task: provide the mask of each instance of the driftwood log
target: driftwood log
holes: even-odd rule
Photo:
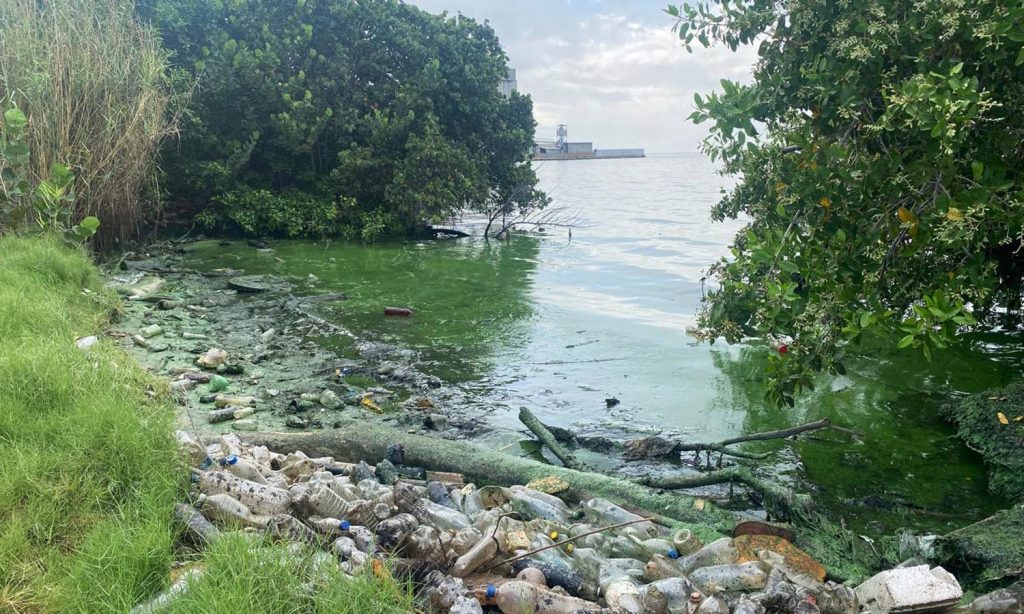
[[[461,442],[442,440],[360,420],[343,420],[336,429],[305,433],[271,432],[238,433],[242,440],[252,445],[264,445],[274,451],[284,453],[300,450],[312,457],[330,456],[343,461],[375,460],[386,457],[389,444],[398,443],[404,447],[407,465],[424,467],[432,470],[458,472],[479,483],[509,486],[523,484],[535,479],[554,476],[570,483],[569,495],[576,498],[601,497],[607,498],[624,507],[655,513],[681,524],[697,524],[694,531],[706,538],[731,531],[737,519],[730,512],[679,493],[660,491],[622,478],[559,467]]]
[[[576,460],[575,456],[566,447],[561,444],[546,426],[526,407],[521,407],[519,413],[519,420],[532,431],[543,444],[548,447],[561,462],[565,466],[569,468],[583,471],[589,469],[584,465]]]

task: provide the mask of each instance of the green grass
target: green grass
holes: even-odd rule
[[[173,503],[185,495],[188,474],[179,459],[172,433],[173,406],[167,401],[150,399],[145,391],[154,383],[128,355],[107,338],[86,352],[74,345],[76,337],[101,332],[117,306],[116,296],[103,289],[101,278],[85,253],[48,238],[0,236],[0,612],[124,612],[168,586],[172,561],[197,555],[176,549],[177,535],[172,515]],[[335,566],[319,579],[311,570],[311,553],[291,554],[282,546],[270,546],[233,536],[218,543],[195,564],[207,570],[189,593],[174,605],[174,612],[305,612],[411,612],[409,589],[369,576],[346,580]]]
[[[84,353],[74,345],[75,337],[100,332],[117,300],[102,288],[101,281],[86,255],[48,238],[0,238],[0,450],[0,611],[122,611],[165,585],[174,539],[171,508],[183,486],[171,429],[172,410],[168,405],[146,400],[144,372],[108,339]]]
[[[167,611],[176,614],[234,614],[240,612],[255,612],[275,614],[308,613],[396,614],[413,611],[410,587],[402,585],[389,577],[376,578],[370,570],[353,578],[345,576],[335,564],[318,566],[312,553],[308,551],[293,552],[283,547],[269,545],[238,533],[217,541],[207,554],[202,575]]]

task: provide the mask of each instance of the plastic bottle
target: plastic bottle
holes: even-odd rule
[[[461,556],[468,552],[471,548],[478,543],[484,534],[473,527],[467,527],[456,532],[452,540],[452,548],[457,555]]]
[[[291,542],[299,542],[311,544],[316,544],[319,540],[317,534],[306,525],[296,518],[288,514],[276,514],[270,518],[268,525],[268,531],[273,539]]]
[[[253,515],[248,507],[229,495],[221,493],[204,496],[200,506],[203,513],[210,521],[221,526],[237,526],[261,528],[265,528],[271,517],[267,516]]]
[[[493,538],[489,535],[484,536],[471,548],[457,559],[450,572],[454,577],[464,577],[479,569],[494,559],[498,553],[499,549],[498,544],[504,541],[504,536],[500,531]]]
[[[362,498],[373,500],[383,498],[385,494],[392,494],[392,489],[388,486],[382,485],[375,477],[361,480],[356,483],[356,489],[360,494]]]
[[[647,560],[655,555],[662,555],[671,558],[679,558],[678,552],[671,541],[665,539],[657,538],[641,539],[634,535],[627,535],[638,547],[640,551],[640,556],[633,557],[642,560]]]
[[[200,473],[196,479],[199,490],[205,494],[225,493],[232,496],[251,510],[253,514],[264,514],[269,515],[286,512],[291,504],[291,495],[286,491],[275,487],[246,480],[224,472],[214,471]]]
[[[376,541],[373,533],[366,527],[357,525],[349,527],[348,536],[352,538],[358,550],[366,553],[370,553],[375,549]]]
[[[735,562],[738,556],[738,552],[732,544],[731,538],[725,537],[710,543],[693,553],[679,560],[680,569],[685,574],[697,568],[715,565],[729,564]]]
[[[483,609],[479,601],[473,598],[463,596],[459,596],[455,601],[449,610],[449,614],[483,614]]]
[[[642,600],[637,579],[642,577],[644,566],[642,562],[632,559],[617,558],[619,559],[607,559],[601,567],[599,581],[602,593],[610,608],[617,607],[631,613],[636,613],[642,610]]]
[[[577,611],[599,610],[600,606],[595,603],[571,596],[558,593],[529,582],[518,580],[511,580],[497,588],[495,596],[495,603],[504,612],[530,612],[536,614],[571,614]]]
[[[332,551],[338,556],[344,560],[350,558],[352,553],[358,551],[354,540],[347,536],[342,536],[334,541],[331,547]]]
[[[701,540],[694,535],[689,529],[682,529],[674,534],[672,540],[673,546],[680,556],[684,557],[698,550],[703,547]]]
[[[258,399],[253,396],[223,395],[217,395],[214,400],[215,407],[222,408],[229,406],[244,407],[253,407],[258,403]]]
[[[529,568],[535,569],[542,573],[546,585],[553,588],[560,587],[572,595],[586,599],[594,599],[598,596],[595,583],[587,581],[582,575],[571,568],[558,564],[552,564],[533,558],[525,558],[512,562],[512,571],[517,574]]]
[[[175,432],[175,436],[178,444],[186,453],[192,466],[201,466],[209,457],[206,448],[198,442],[190,435],[186,432],[180,430]]]
[[[730,610],[725,600],[719,597],[712,595],[702,600],[699,606],[696,610],[697,614],[729,614]]]
[[[696,569],[689,573],[688,577],[700,590],[706,594],[718,592],[747,591],[755,591],[763,589],[766,585],[767,574],[758,561],[739,564],[713,565]]]
[[[419,525],[418,521],[413,515],[406,513],[402,513],[386,519],[380,522],[376,527],[376,535],[379,546],[386,551],[393,551],[402,545],[406,539]]]
[[[649,586],[655,586],[665,598],[666,608],[669,614],[682,614],[686,613],[690,595],[694,592],[691,583],[683,577],[672,577],[663,579],[650,583]]]
[[[760,604],[751,600],[746,594],[742,594],[736,603],[733,608],[732,614],[765,614],[765,608]]]
[[[313,511],[322,517],[339,518],[347,518],[351,513],[353,504],[340,497],[331,487],[318,482],[309,488],[308,497],[308,502]]]
[[[645,567],[644,574],[644,578],[650,582],[652,582],[667,578],[678,577],[682,574],[677,561],[662,555],[657,554],[652,556]],[[687,594],[692,591],[687,591]]]
[[[565,503],[556,497],[535,491],[519,486],[514,486],[508,489],[510,502],[514,510],[527,520],[539,518],[555,522],[563,526],[568,524],[570,512]]]
[[[669,602],[668,598],[660,589],[656,584],[649,584],[643,587],[642,594],[642,604],[641,611],[645,614],[669,614]]]
[[[573,569],[586,579],[589,584],[597,584],[600,574],[600,568],[605,559],[595,550],[591,548],[582,548],[578,547],[573,550],[571,557],[571,562]]]
[[[605,526],[642,519],[642,517],[628,511],[605,499],[595,498],[586,502],[583,511],[588,520],[599,526]],[[652,522],[642,522],[619,529],[623,533],[633,534],[645,539],[656,536],[656,528]]]
[[[537,560],[546,562],[550,564],[559,565],[566,568],[571,568],[571,557],[559,548],[551,548],[537,553],[531,556]],[[538,533],[534,536],[529,549],[534,550],[556,544],[548,535]]]
[[[451,508],[436,504],[426,499],[421,499],[419,509],[422,516],[431,524],[440,529],[457,531],[471,526],[469,519],[465,514]]]
[[[207,421],[212,424],[234,420],[239,420],[247,418],[255,413],[255,409],[251,407],[241,408],[231,406],[220,409],[211,410],[207,415]]]
[[[241,478],[262,484],[267,484],[267,481],[260,469],[256,464],[244,458],[241,458],[235,455],[231,455],[218,460],[218,464],[226,471]]]
[[[231,425],[231,428],[237,431],[256,431],[259,427],[257,421],[249,418],[234,421]]]
[[[536,567],[525,567],[517,573],[516,578],[518,580],[526,581],[539,586],[548,587],[546,578],[543,572]]]
[[[438,532],[434,527],[427,525],[420,525],[407,537],[405,547],[405,554],[411,558],[425,561],[442,562],[445,558],[445,552]]]

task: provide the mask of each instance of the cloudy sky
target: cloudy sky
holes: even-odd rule
[[[747,80],[756,53],[750,48],[734,53],[725,48],[697,49],[689,55],[670,30],[672,23],[663,10],[669,0],[407,0],[428,11],[456,13],[491,22],[518,73],[518,88],[533,97],[539,136],[553,138],[556,123],[568,123],[570,140],[592,140],[597,148],[644,147],[650,152],[695,151],[704,134],[704,127],[691,125],[685,118],[693,109],[693,92],[707,92],[717,87],[720,79]]]

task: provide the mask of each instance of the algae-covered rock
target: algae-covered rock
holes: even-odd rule
[[[1017,501],[1024,501],[1024,416],[1024,381],[1003,388],[972,395],[947,404],[944,410],[947,417],[958,426],[958,433],[968,447],[979,452],[985,459],[989,467],[989,487],[992,492]]]
[[[1024,504],[997,513],[991,517],[948,534],[939,539],[940,559],[946,561],[957,571],[976,575],[979,582],[994,581],[1020,574],[1024,567]]]

